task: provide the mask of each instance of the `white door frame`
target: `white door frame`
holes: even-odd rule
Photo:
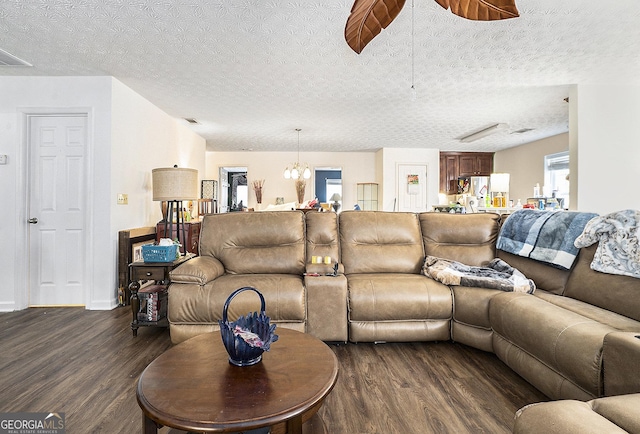
[[[91,293],[93,258],[93,238],[94,228],[92,206],[94,196],[93,181],[94,166],[93,161],[93,109],[89,107],[78,107],[66,108],[26,108],[18,109],[18,113],[21,130],[20,148],[17,156],[16,173],[16,202],[24,202],[16,210],[16,226],[18,234],[15,249],[16,255],[15,280],[15,309],[22,309],[27,308],[29,304],[30,285],[29,266],[29,222],[27,224],[29,203],[28,202],[30,171],[29,149],[30,136],[29,129],[31,117],[42,116],[72,116],[83,115],[87,117],[87,142],[85,166],[85,180],[87,185],[85,214],[86,232],[84,252],[78,252],[78,255],[84,255],[85,261],[84,275],[86,276],[84,294],[84,303],[86,307],[91,305]]]

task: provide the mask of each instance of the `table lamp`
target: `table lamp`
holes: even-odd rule
[[[330,198],[329,200],[334,202],[333,203],[332,206],[335,212],[337,212],[341,205],[340,205],[339,201],[341,201],[341,195],[337,193],[334,193]]]
[[[494,193],[493,198],[493,206],[496,207],[506,208],[507,200],[507,196],[509,191],[509,187],[510,173],[492,173],[490,176],[490,192]]]
[[[176,230],[178,242],[182,245],[181,253],[185,255],[187,251],[186,242],[186,230],[182,213],[183,208],[182,201],[187,200],[195,200],[198,196],[198,172],[196,169],[182,168],[175,166],[172,168],[157,168],[152,170],[153,200],[160,201],[163,212],[164,230],[163,238],[173,238],[173,215],[175,210],[176,218]],[[164,201],[168,204],[167,208],[162,204]],[[167,225],[169,228],[167,232]]]

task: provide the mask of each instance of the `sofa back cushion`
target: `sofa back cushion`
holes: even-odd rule
[[[234,274],[257,274],[268,273],[303,274],[305,264],[305,233],[304,214],[299,211],[275,211],[273,212],[239,212],[207,215],[202,219],[200,241],[200,256],[214,256],[221,261],[227,273]]]
[[[493,213],[464,214],[434,213],[430,212],[419,215],[425,254],[441,258],[457,261],[467,265],[476,266],[483,266],[496,257],[496,244],[500,226],[500,215]]]
[[[340,262],[339,253],[339,243],[337,214],[332,212],[309,212],[305,214],[306,226],[306,252],[307,262],[311,261],[312,256],[328,256],[332,258],[332,262]]]
[[[374,211],[343,211],[339,217],[339,224],[341,259],[344,266],[345,274],[364,273],[408,273],[419,274],[423,264],[424,254],[419,222],[417,214],[409,213]]]
[[[543,262],[498,250],[498,257],[523,273],[528,278],[532,279],[535,283],[537,288],[561,295],[564,291],[570,271],[553,267]]]
[[[640,279],[627,276],[609,274],[595,271],[590,268],[597,246],[596,244],[581,249],[567,282],[564,295],[617,313],[640,321]]]

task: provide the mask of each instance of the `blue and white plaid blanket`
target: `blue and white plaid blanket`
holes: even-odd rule
[[[582,233],[587,223],[598,215],[593,213],[558,211],[544,211],[528,209],[523,209],[515,212],[508,217],[502,226],[497,243],[497,248],[506,252],[544,262],[563,269],[570,269],[579,251],[574,244],[575,239]]]

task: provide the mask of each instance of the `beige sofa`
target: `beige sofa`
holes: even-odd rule
[[[206,216],[201,224],[200,255],[172,271],[169,292],[169,318],[172,341],[177,342],[200,333],[216,330],[225,299],[236,287],[255,286],[265,295],[268,315],[280,326],[305,331],[327,341],[366,342],[452,340],[494,353],[506,364],[550,398],[585,401],[608,396],[640,392],[640,338],[640,281],[634,278],[597,273],[588,267],[596,247],[582,249],[572,271],[563,271],[532,260],[495,250],[502,218],[496,214],[455,215],[435,213],[399,213],[347,211],[340,214],[289,212],[238,213]],[[470,287],[448,287],[421,274],[425,254],[454,260],[470,265],[484,265],[497,255],[535,281],[538,288],[533,295]],[[230,317],[256,310],[257,301],[248,294],[233,300]],[[324,276],[332,267],[309,262],[312,255],[329,256],[340,263],[340,273],[336,277]],[[637,423],[639,414],[630,415]],[[562,401],[571,407],[574,401]],[[314,277],[303,273],[322,274]]]

